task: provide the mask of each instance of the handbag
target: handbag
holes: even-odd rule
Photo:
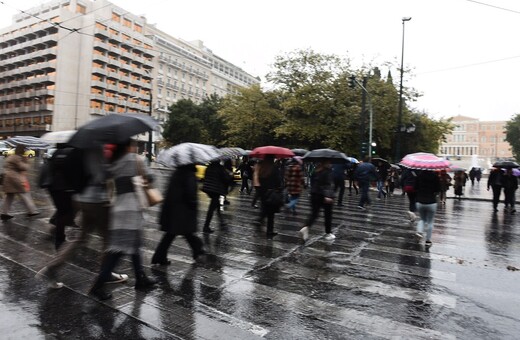
[[[157,204],[163,201],[164,199],[161,193],[157,188],[151,187],[147,180],[145,179],[144,174],[140,160],[136,158],[137,164],[138,175],[132,177],[132,182],[134,186],[134,190],[136,193],[139,203],[142,208],[146,208]]]
[[[266,191],[265,203],[274,207],[279,208],[284,205],[284,200],[283,193],[279,191],[272,189],[270,189]]]

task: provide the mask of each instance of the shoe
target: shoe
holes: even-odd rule
[[[107,292],[102,288],[99,288],[95,289],[91,289],[88,294],[93,296],[100,300],[107,300],[111,298],[112,296],[112,294],[108,292]]]
[[[166,266],[171,264],[171,261],[167,259],[165,259],[157,260],[152,258],[151,264],[154,265],[161,265]]]
[[[150,287],[156,284],[157,282],[157,280],[156,279],[147,277],[143,272],[136,280],[135,287],[133,288],[138,289],[142,289]]]
[[[271,239],[277,235],[279,234],[276,232],[267,232],[266,235],[267,238],[270,239]]]
[[[432,246],[432,242],[430,241],[426,241],[425,243],[425,247],[428,248],[430,248]]]
[[[15,216],[11,215],[5,214],[1,214],[0,217],[1,220],[4,221],[11,219]]]
[[[423,235],[422,234],[417,232],[417,233],[414,234],[415,239],[418,244],[423,238]]]
[[[252,205],[253,208],[258,208],[260,207],[256,204]]]
[[[512,215],[513,214],[516,212],[516,209],[513,209],[510,211]]]
[[[301,228],[299,232],[301,237],[303,241],[306,241],[309,237],[309,228],[307,226],[303,226],[305,227]]]
[[[120,283],[124,282],[128,280],[128,275],[126,274],[122,274],[112,273],[110,279],[105,282],[106,284],[119,283]]]
[[[331,233],[327,233],[324,237],[325,240],[334,240],[336,238],[335,235],[334,235]]]
[[[230,205],[230,201],[226,200],[224,201],[224,205]]]
[[[206,228],[207,227],[203,228],[203,233],[210,234],[214,232],[215,231],[208,227]]]
[[[408,211],[407,213],[409,218],[411,222],[413,222],[418,219],[415,213],[414,212]]]
[[[35,278],[38,280],[46,281],[49,288],[54,289],[59,289],[61,288],[65,285],[61,282],[56,281],[53,274],[52,275],[48,268],[49,267],[45,267],[36,273]]]
[[[28,213],[27,216],[28,217],[32,217],[40,214],[41,213],[37,211],[37,212]]]
[[[362,206],[358,206],[359,209],[362,210],[366,210],[366,208]]]

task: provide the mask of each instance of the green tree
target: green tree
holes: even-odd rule
[[[224,137],[224,143],[229,146],[237,146],[250,149],[260,145],[280,144],[274,129],[281,124],[281,112],[277,105],[278,101],[276,93],[272,92],[264,92],[259,85],[250,86],[252,87],[239,89],[239,93],[235,95],[229,95],[223,101],[221,108],[218,113],[225,126]]]
[[[520,114],[516,114],[511,120],[507,122],[505,127],[506,133],[506,140],[511,146],[513,155],[516,160],[520,161]]]
[[[225,125],[222,119],[217,113],[222,106],[223,99],[216,94],[212,94],[204,99],[197,107],[197,109],[194,114],[200,120],[202,125],[201,138],[200,142],[205,144],[214,145],[219,147],[224,146],[223,143],[224,137]]]
[[[198,106],[192,101],[188,99],[181,99],[169,107],[169,115],[164,127],[163,134],[163,138],[169,143],[173,145],[185,142],[200,142],[202,137],[205,135],[202,124],[201,119],[197,118],[198,112]]]

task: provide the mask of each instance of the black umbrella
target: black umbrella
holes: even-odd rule
[[[299,156],[303,156],[309,152],[309,150],[300,148],[294,148],[296,149],[291,149],[291,150],[294,154]]]
[[[512,168],[516,168],[520,167],[520,165],[517,163],[513,161],[498,161],[493,164],[493,167],[500,168],[505,168],[503,169]]]
[[[157,129],[160,123],[150,116],[143,114],[111,114],[86,123],[80,127],[68,142],[69,145],[80,148],[88,148],[97,145],[110,143],[114,144],[123,143],[133,136],[148,131]]]
[[[378,166],[380,162],[382,165],[388,168],[392,167],[391,166],[390,164],[387,160],[380,158],[372,158],[371,161],[374,165]]]
[[[313,161],[317,162],[318,161],[327,160],[333,163],[338,163],[349,162],[348,157],[342,152],[330,149],[317,149],[309,152],[301,158],[305,161]]]

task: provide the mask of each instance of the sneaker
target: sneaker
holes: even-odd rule
[[[112,294],[108,292],[107,292],[102,288],[97,288],[99,289],[94,289],[90,290],[88,294],[95,297],[100,300],[107,300],[111,298],[112,298]]]
[[[128,275],[126,274],[122,274],[112,273],[111,278],[104,283],[110,284],[115,283],[120,283],[124,282],[128,280]]]
[[[361,210],[366,210],[366,208],[360,205],[357,207]]]
[[[334,235],[331,233],[327,233],[324,237],[325,240],[334,240],[336,238],[335,235]]]
[[[257,208],[258,208],[260,207],[256,204],[252,205],[252,207],[256,209]]]
[[[61,282],[56,281],[53,276],[48,269],[48,267],[45,267],[36,273],[35,277],[37,280],[46,281],[49,288],[54,289],[59,289],[61,288],[65,285]]]
[[[416,240],[417,244],[418,243],[423,239],[423,235],[420,233],[418,232],[414,234],[414,236]]]
[[[425,247],[428,248],[430,248],[432,246],[432,242],[428,240],[425,242]]]
[[[59,282],[51,280],[51,281],[48,282],[48,287],[52,289],[59,289],[63,287],[65,285],[61,282]]]
[[[416,214],[414,212],[410,211],[407,212],[409,218],[411,222],[414,222],[417,218]]]
[[[306,241],[309,237],[309,228],[307,226],[303,226],[305,227],[301,228],[299,232],[301,237],[304,240],[302,241]]]

